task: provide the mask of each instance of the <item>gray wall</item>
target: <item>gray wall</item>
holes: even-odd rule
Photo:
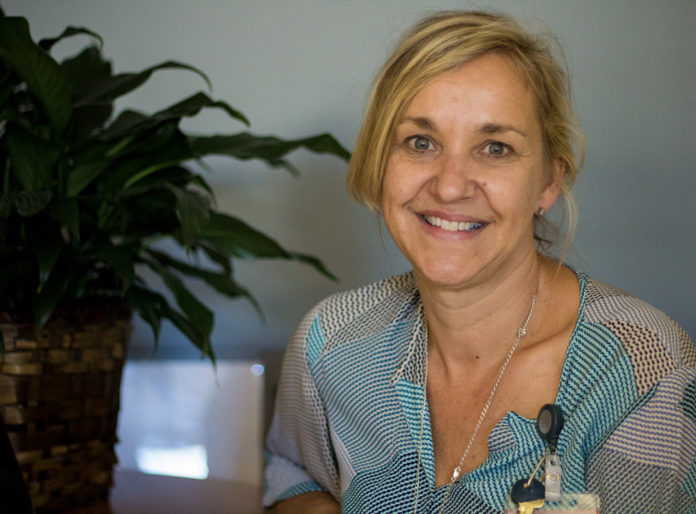
[[[104,36],[106,54],[114,59],[117,71],[136,70],[173,57],[205,69],[214,83],[214,96],[225,99],[248,115],[255,131],[293,137],[329,130],[348,148],[353,147],[371,78],[399,33],[423,13],[444,8],[490,7],[549,25],[565,47],[573,78],[577,111],[587,137],[587,162],[575,189],[582,217],[570,262],[593,275],[635,293],[670,314],[696,337],[696,210],[694,206],[696,121],[696,3],[692,0],[542,0],[486,2],[367,0],[244,1],[228,0],[2,0],[6,13],[27,16],[35,37],[57,35],[67,24],[87,26]],[[336,159],[297,152],[292,159],[304,171],[298,181],[282,171],[221,159],[211,161],[219,205],[272,235],[289,248],[318,254],[342,280],[336,285],[299,264],[271,262],[237,263],[238,279],[255,292],[267,315],[267,324],[261,323],[247,303],[222,301],[206,294],[218,314],[213,341],[221,357],[258,356],[280,350],[303,314],[318,300],[336,290],[350,288],[409,268],[367,210],[351,202],[344,191],[345,164]],[[204,86],[196,76],[178,72],[162,72],[141,92],[129,95],[121,104],[148,110],[158,109]],[[191,131],[230,132],[242,128],[215,112],[187,124]],[[165,330],[158,357],[197,356],[173,329]],[[131,355],[150,355],[150,331],[139,323]],[[70,54],[87,41],[83,39],[60,46],[59,51]]]

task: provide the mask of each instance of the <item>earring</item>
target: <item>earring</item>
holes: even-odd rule
[[[545,216],[543,215],[547,212],[546,211],[543,207],[539,207],[537,210],[537,215],[540,216]]]

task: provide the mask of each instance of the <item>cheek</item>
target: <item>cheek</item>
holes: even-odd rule
[[[493,209],[501,216],[510,215],[511,213],[524,214],[529,213],[530,219],[538,201],[540,194],[539,188],[534,184],[528,181],[521,182],[503,179],[501,180],[491,180],[480,183],[480,186]]]
[[[403,210],[400,210],[394,203],[384,203],[382,211],[382,219],[385,226],[392,239],[400,249],[401,247],[400,242],[402,238],[402,234],[404,233],[406,224],[404,221]]]
[[[417,199],[424,191],[428,187],[432,173],[430,168],[413,162],[407,159],[401,159],[396,157],[390,160],[382,182],[382,198],[383,202],[391,202],[402,206]]]
[[[383,203],[388,201],[392,194],[393,185],[395,172],[394,165],[394,161],[393,157],[390,157],[387,163],[387,165],[382,178],[381,189],[382,201]]]
[[[381,197],[382,209],[385,214],[390,210],[394,203],[396,194],[394,186],[390,179],[386,174],[382,184],[382,190]]]
[[[390,231],[393,222],[395,207],[398,203],[398,193],[393,183],[391,173],[386,172],[382,183],[381,206],[381,213],[385,224]]]
[[[389,205],[398,205],[403,203],[408,200],[409,192],[409,184],[407,179],[408,175],[403,169],[390,166],[387,169],[382,184],[382,202],[384,206]]]

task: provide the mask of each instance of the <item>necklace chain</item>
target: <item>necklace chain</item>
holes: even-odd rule
[[[523,324],[517,331],[515,340],[509,351],[503,364],[500,369],[495,383],[484,406],[463,454],[458,464],[454,470],[441,504],[438,514],[442,514],[446,503],[454,485],[460,479],[462,465],[466,459],[478,432],[485,418],[504,374],[511,359],[517,348],[522,337],[526,336],[528,324],[532,316],[536,300],[536,293],[532,298],[531,305],[527,316]],[[425,367],[423,391],[424,396],[421,408],[421,415],[419,431],[417,462],[417,473],[414,494],[414,514],[417,512],[419,485],[420,480],[418,476],[421,465],[422,441],[425,413],[425,409],[427,401],[428,362],[427,337],[427,323],[425,327],[426,332]]]

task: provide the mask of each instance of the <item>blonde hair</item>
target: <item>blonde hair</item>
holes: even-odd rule
[[[375,79],[365,116],[349,166],[347,183],[350,194],[357,200],[377,212],[381,211],[382,182],[393,142],[395,128],[412,98],[430,79],[487,53],[495,52],[507,56],[528,80],[536,100],[543,138],[545,155],[548,163],[559,161],[563,164],[564,174],[560,183],[561,193],[565,200],[568,219],[567,237],[563,252],[567,249],[576,223],[576,209],[570,190],[582,165],[584,154],[584,140],[571,106],[569,80],[560,48],[551,37],[535,37],[513,19],[504,15],[473,11],[445,11],[421,20],[405,34]],[[548,235],[557,231],[548,221],[536,216],[536,237],[543,249],[553,244]],[[558,47],[559,59],[554,56],[551,43]]]

